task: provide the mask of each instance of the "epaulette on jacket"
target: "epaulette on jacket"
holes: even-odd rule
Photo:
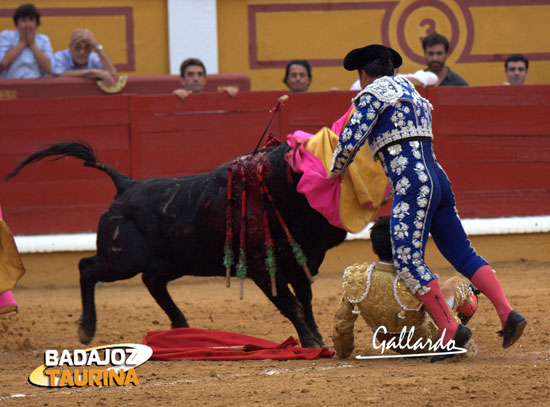
[[[376,97],[380,102],[389,104],[393,106],[404,94],[404,90],[402,85],[392,77],[385,76],[377,79],[355,96],[354,101],[359,99],[363,94],[368,93]]]

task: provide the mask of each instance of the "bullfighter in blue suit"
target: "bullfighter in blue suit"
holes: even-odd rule
[[[418,296],[435,320],[445,343],[452,339],[459,348],[466,344],[471,336],[471,331],[454,319],[444,298],[437,280],[424,261],[426,243],[430,232],[439,250],[456,269],[475,284],[477,288],[489,298],[495,307],[502,324],[503,347],[507,348],[517,341],[522,334],[527,321],[510,306],[495,273],[483,258],[476,254],[464,231],[455,206],[455,199],[449,180],[434,155],[431,111],[433,106],[416,91],[411,82],[402,77],[395,77],[394,72],[402,63],[402,57],[393,49],[380,45],[370,45],[350,51],[344,59],[345,70],[358,71],[362,89],[354,99],[356,111],[341,133],[333,156],[330,177],[336,177],[343,173],[353,160],[358,150],[366,143],[374,159],[380,161],[393,191],[393,202],[390,222],[394,265],[401,278],[410,290]]]

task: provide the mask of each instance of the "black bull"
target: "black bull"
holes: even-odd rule
[[[221,165],[209,173],[175,178],[155,178],[135,180],[125,176],[112,167],[97,160],[91,147],[83,143],[67,142],[54,144],[27,157],[5,179],[13,177],[26,165],[51,156],[71,156],[83,160],[85,165],[101,170],[110,176],[114,183],[117,191],[114,201],[100,219],[97,232],[97,251],[94,256],[82,258],[79,264],[83,311],[80,319],[79,336],[82,343],[89,344],[95,335],[96,321],[94,290],[96,282],[109,282],[126,279],[142,273],[142,280],[155,300],[170,318],[172,328],[189,327],[186,319],[167,292],[167,283],[184,275],[203,276],[225,276],[224,255],[227,215],[228,164]],[[324,345],[313,316],[311,285],[303,269],[298,263],[274,211],[278,210],[294,239],[302,248],[312,275],[317,274],[326,252],[344,240],[346,232],[329,224],[323,216],[309,206],[304,196],[295,190],[300,176],[289,169],[283,155],[290,150],[286,143],[260,151],[256,154],[239,157],[233,165],[231,198],[232,248],[237,257],[241,246],[245,246],[247,277],[253,280],[284,316],[293,323],[303,347],[316,347]],[[276,264],[276,297],[272,292],[271,281],[265,267],[267,234],[272,235]],[[273,206],[266,206],[259,191],[259,168],[263,168],[261,174],[273,199]],[[242,210],[242,174],[246,177],[246,215],[243,223]],[[268,215],[269,229],[264,226],[264,212]],[[235,277],[235,266],[231,266],[231,275]],[[289,283],[295,295],[289,289]]]

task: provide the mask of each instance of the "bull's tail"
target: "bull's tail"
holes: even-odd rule
[[[70,156],[83,160],[83,165],[92,167],[101,170],[111,177],[117,190],[117,195],[122,193],[133,180],[122,174],[115,168],[96,159],[93,149],[89,144],[82,142],[63,142],[49,145],[47,148],[37,151],[24,159],[8,174],[3,179],[4,182],[16,176],[25,166],[39,161],[48,157],[55,157],[49,161],[53,161]]]

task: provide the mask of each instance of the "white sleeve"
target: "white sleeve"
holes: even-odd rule
[[[437,75],[430,71],[418,70],[414,74],[410,74],[406,76],[411,76],[415,79],[422,83],[425,86],[432,86],[438,83],[438,79]]]
[[[351,85],[350,90],[358,90],[356,91],[362,90],[359,79],[357,80]]]

